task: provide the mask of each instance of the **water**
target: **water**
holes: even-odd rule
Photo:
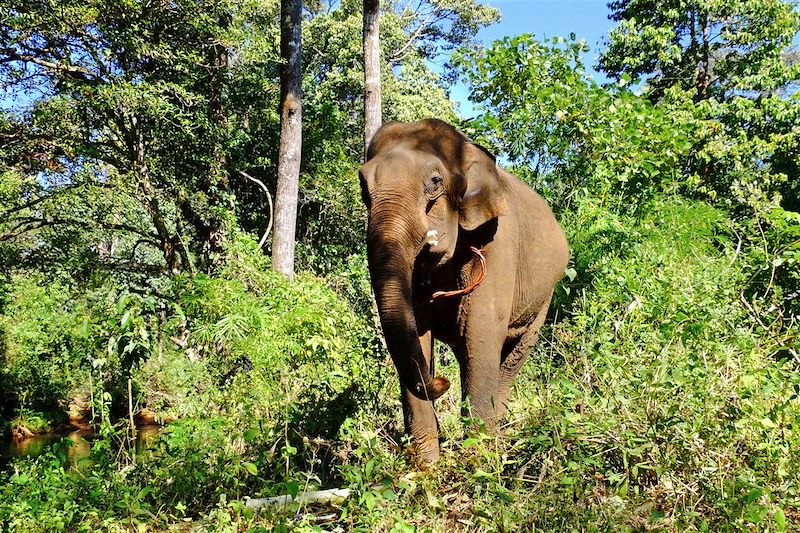
[[[71,466],[78,466],[80,462],[90,456],[92,441],[97,438],[96,431],[90,429],[77,429],[66,432],[36,435],[27,439],[16,441],[9,438],[0,442],[0,465],[4,464],[17,457],[37,457],[50,450],[52,445],[63,438],[69,439],[72,443],[67,450],[67,455]],[[164,428],[157,425],[145,425],[137,428],[136,440],[134,449],[137,455],[151,448]]]

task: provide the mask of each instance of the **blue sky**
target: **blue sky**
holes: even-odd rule
[[[478,37],[486,42],[508,35],[518,35],[524,33],[531,33],[541,37],[565,36],[572,32],[586,40],[593,49],[597,49],[600,40],[615,24],[607,18],[609,12],[605,0],[486,0],[485,4],[498,8],[503,16],[503,20],[498,24],[481,30]]]
[[[591,70],[596,64],[596,56],[602,45],[602,40],[615,24],[607,18],[609,13],[605,0],[488,0],[483,2],[499,9],[502,15],[502,21],[488,28],[482,29],[478,35],[479,40],[486,44],[502,37],[530,33],[541,39],[562,36],[567,37],[573,31],[578,38],[584,38],[591,49],[585,60],[586,67]],[[468,116],[473,108],[467,100],[467,89],[459,84],[451,88],[451,97],[460,103],[462,115]],[[595,77],[599,82],[603,79]]]

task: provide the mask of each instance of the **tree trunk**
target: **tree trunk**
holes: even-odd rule
[[[294,253],[302,138],[302,115],[300,85],[301,79],[301,0],[281,0],[281,57],[285,60],[281,72],[281,131],[277,175],[277,188],[275,202],[275,219],[272,246],[272,268],[286,276],[291,280],[294,274]]]
[[[379,40],[380,4],[379,0],[363,0],[363,41],[365,84],[364,102],[365,106],[365,152],[374,134],[382,124],[381,109],[380,47]]]
[[[212,148],[212,160],[209,172],[207,190],[211,210],[206,230],[202,234],[203,265],[208,272],[214,272],[221,264],[224,257],[225,242],[229,229],[229,218],[222,214],[231,209],[228,199],[229,182],[227,172],[226,142],[228,138],[228,116],[224,98],[226,78],[230,65],[228,49],[222,42],[216,41],[209,48],[210,80],[209,102],[211,119],[214,128],[213,137],[215,141]],[[219,27],[224,30],[228,29],[230,22],[228,15],[220,15],[218,19]]]
[[[708,91],[710,83],[711,74],[710,69],[710,54],[709,50],[710,40],[710,26],[708,14],[703,13],[700,19],[702,26],[702,44],[699,70],[696,85],[697,92],[696,101],[700,101],[708,99]]]
[[[189,253],[177,237],[173,235],[168,227],[158,199],[158,194],[151,181],[150,169],[147,159],[147,144],[139,127],[138,117],[133,116],[132,121],[132,127],[130,135],[133,139],[131,150],[134,156],[134,167],[144,201],[144,205],[150,216],[157,234],[161,249],[167,267],[171,274],[176,274],[181,271],[181,267],[188,264]]]

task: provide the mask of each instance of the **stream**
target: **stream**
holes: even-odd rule
[[[0,467],[17,457],[38,457],[50,449],[51,445],[63,438],[69,439],[72,443],[67,451],[69,461],[72,466],[77,466],[80,461],[89,457],[91,449],[91,441],[97,437],[97,433],[91,428],[82,428],[60,432],[41,434],[21,440],[14,440],[9,437],[0,441]],[[158,436],[164,430],[162,426],[154,425],[144,425],[137,428],[135,447],[136,455],[152,447]]]

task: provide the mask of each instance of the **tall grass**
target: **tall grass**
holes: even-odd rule
[[[794,362],[750,318],[740,302],[752,259],[739,250],[724,213],[702,203],[667,197],[634,218],[612,212],[584,198],[563,222],[572,246],[575,278],[562,281],[548,326],[515,385],[509,418],[502,436],[487,436],[477,424],[461,418],[457,390],[437,402],[443,441],[441,462],[426,472],[417,472],[405,455],[396,377],[367,317],[352,310],[364,308],[352,293],[366,286],[363,268],[351,268],[348,280],[336,279],[344,297],[325,287],[326,280],[304,276],[291,286],[270,271],[251,241],[243,240],[220,276],[185,279],[173,288],[179,312],[164,328],[165,342],[134,374],[142,402],[173,421],[147,460],[118,462],[109,446],[95,446],[93,468],[74,474],[58,446],[37,460],[18,460],[0,477],[0,527],[16,531],[130,529],[410,531],[686,531],[791,530],[800,515],[800,499],[797,495],[800,385]],[[255,515],[243,506],[247,498],[334,487],[353,489],[344,504],[271,509]],[[450,355],[439,347],[442,371],[456,381],[458,370]],[[243,356],[253,369],[239,368]]]

